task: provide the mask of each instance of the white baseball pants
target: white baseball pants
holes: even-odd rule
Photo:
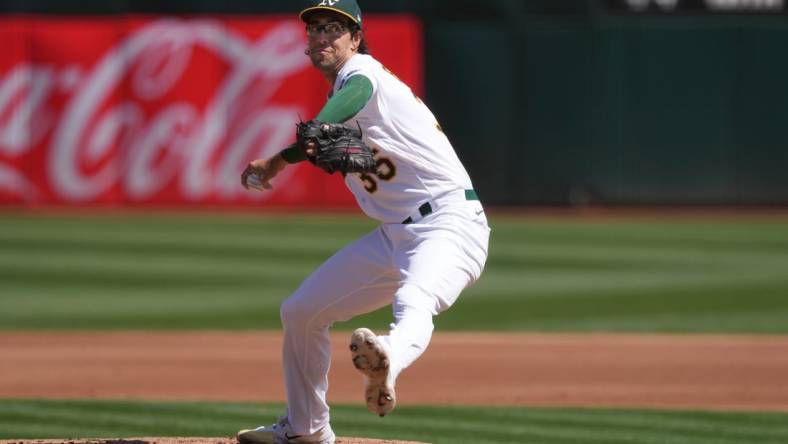
[[[417,359],[427,348],[433,331],[432,317],[449,308],[457,299],[461,291],[479,278],[487,257],[489,228],[479,201],[460,201],[445,205],[418,221],[410,224],[383,224],[367,235],[343,248],[315,270],[281,306],[281,317],[284,330],[283,363],[288,404],[287,416],[294,432],[307,435],[317,431],[329,423],[329,409],[326,398],[331,357],[329,328],[335,321],[342,321],[392,304],[394,319],[389,335],[380,337],[389,345],[392,376],[395,377]]]

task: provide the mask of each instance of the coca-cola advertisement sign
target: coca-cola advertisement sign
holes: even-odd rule
[[[306,163],[290,166],[274,182],[273,192],[249,192],[240,186],[240,173],[249,160],[272,155],[294,141],[296,121],[313,118],[325,102],[328,85],[304,53],[306,40],[302,23],[290,17],[173,18],[150,17],[117,17],[59,18],[26,16],[0,18],[0,40],[5,44],[0,56],[0,204],[31,205],[131,205],[164,204],[352,206],[354,202],[338,175],[330,176]],[[416,19],[406,16],[364,18],[367,36],[374,55],[417,91],[421,89],[421,29]]]

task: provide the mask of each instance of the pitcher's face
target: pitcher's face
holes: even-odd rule
[[[360,43],[361,38],[358,32],[354,38],[349,29],[347,21],[339,15],[318,13],[310,16],[306,26],[308,41],[308,54],[314,66],[324,72],[337,72],[346,61],[355,54]]]

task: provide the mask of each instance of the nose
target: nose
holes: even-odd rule
[[[318,50],[329,47],[330,45],[327,39],[317,38],[319,39],[314,39],[311,45],[310,44],[310,48],[314,50]]]
[[[327,33],[325,31],[321,30],[315,35],[310,36],[310,40],[315,43],[322,45],[324,45],[328,43]]]

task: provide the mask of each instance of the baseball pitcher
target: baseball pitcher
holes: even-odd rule
[[[271,190],[271,180],[288,165],[306,160],[329,173],[340,172],[362,210],[381,224],[372,232],[341,249],[318,268],[280,306],[284,331],[283,364],[288,405],[286,415],[273,425],[238,432],[240,443],[310,443],[331,444],[335,443],[326,400],[330,355],[329,328],[333,323],[391,305],[394,319],[387,334],[379,336],[364,327],[352,332],[349,348],[353,364],[365,377],[364,397],[369,410],[381,416],[389,414],[398,402],[395,390],[397,377],[427,349],[433,330],[433,317],[452,306],[463,289],[479,278],[487,257],[489,229],[483,209],[467,173],[432,113],[410,89],[369,54],[362,28],[362,15],[356,0],[314,0],[298,16],[305,22],[308,39],[307,55],[331,86],[330,98],[314,120],[299,123],[295,143],[270,158],[251,161],[240,177],[246,189]]]

